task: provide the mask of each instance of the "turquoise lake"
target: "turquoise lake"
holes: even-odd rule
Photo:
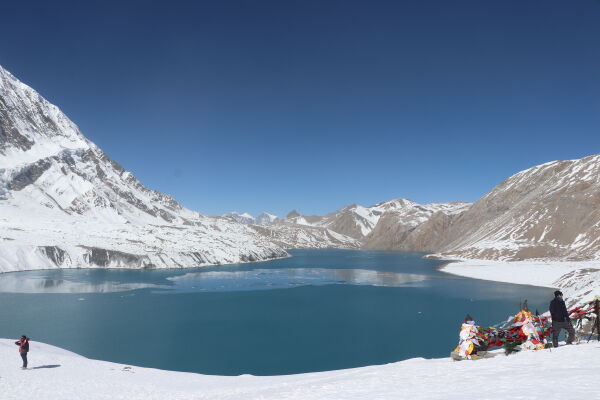
[[[0,337],[16,338],[25,333],[35,341],[47,342],[91,358],[147,367],[221,375],[274,375],[338,369],[393,362],[414,357],[446,357],[456,345],[460,326],[466,313],[470,313],[479,325],[487,325],[499,322],[516,313],[522,300],[527,299],[532,310],[546,311],[553,289],[499,283],[451,276],[436,269],[445,262],[422,259],[423,254],[350,250],[294,250],[291,258],[265,262],[189,269],[153,270],[53,270],[0,274]],[[28,357],[35,364],[35,350]]]

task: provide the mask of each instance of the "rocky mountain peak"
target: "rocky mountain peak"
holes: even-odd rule
[[[6,70],[0,67],[0,156],[10,157],[10,161],[20,163],[27,163],[40,158],[55,155],[65,150],[82,150],[89,149],[91,145],[80,132],[78,127],[63,114],[57,107],[50,103],[34,90],[21,82]],[[9,162],[8,158],[0,161]]]
[[[295,218],[300,216],[300,215],[296,210],[292,210],[286,215],[286,219],[290,219]]]

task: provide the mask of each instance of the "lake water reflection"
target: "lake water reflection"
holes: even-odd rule
[[[470,312],[483,325],[499,322],[517,311],[519,302],[527,298],[532,309],[546,310],[552,290],[456,277],[439,272],[440,261],[422,259],[422,253],[408,253],[337,250],[297,250],[291,258],[267,262],[182,270],[61,270],[35,271],[0,275],[0,337],[17,337],[24,333],[37,340],[60,346],[92,358],[150,367],[215,374],[282,374],[345,368],[391,362],[413,357],[444,357],[456,343],[459,326],[465,314]]]

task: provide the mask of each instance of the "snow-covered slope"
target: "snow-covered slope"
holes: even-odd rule
[[[321,227],[309,226],[302,226],[283,222],[279,222],[269,226],[251,225],[253,229],[273,242],[286,249],[305,249],[316,248],[320,249],[329,248],[356,249],[359,248],[361,244],[359,240],[338,233],[330,229]]]
[[[448,359],[412,359],[391,364],[343,370],[285,376],[263,377],[244,375],[235,377],[213,376],[150,369],[88,359],[70,352],[38,342],[31,342],[29,358],[31,370],[20,371],[20,358],[12,339],[0,339],[0,391],[3,400],[35,399],[40,400],[120,399],[137,400],[169,399],[242,400],[256,399],[269,400],[359,400],[370,399],[393,400],[400,399],[423,400],[460,400],[472,398],[494,400],[517,398],[536,400],[557,399],[600,399],[600,387],[596,381],[600,367],[600,345],[596,342],[533,352],[523,352],[506,357],[502,355],[478,361],[453,362]]]
[[[441,248],[443,258],[463,258],[509,260],[534,259],[591,260],[600,258],[600,154],[577,160],[548,162],[518,173],[507,179],[474,204],[453,223]]]
[[[239,222],[248,225],[254,230],[268,239],[286,249],[330,248],[360,248],[360,242],[356,239],[336,232],[325,227],[315,226],[293,222],[288,219],[282,219],[272,214],[264,213],[255,218],[251,214],[245,213],[232,212],[222,216],[225,218]]]
[[[183,207],[171,197],[146,188],[129,172],[110,159],[95,145],[84,137],[77,127],[61,111],[0,66],[0,272],[27,269],[61,267],[127,267],[131,268],[182,267],[256,260],[285,256],[285,251],[246,226],[220,218],[210,218]]]

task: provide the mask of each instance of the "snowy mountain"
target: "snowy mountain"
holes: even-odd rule
[[[273,242],[286,249],[318,249],[331,248],[358,249],[362,243],[358,240],[336,232],[330,229],[316,226],[302,226],[281,221],[269,226],[251,225],[250,227]]]
[[[256,223],[256,219],[250,214],[246,213],[240,213],[233,211],[235,212],[228,213],[223,215],[223,217],[244,224],[254,224]]]
[[[276,215],[271,214],[262,212],[255,220],[256,220],[256,224],[259,225],[267,226],[275,224],[279,219]]]
[[[379,219],[375,227],[363,240],[363,247],[368,249],[418,251],[430,251],[436,248],[436,243],[445,236],[446,229],[457,216],[466,211],[470,207],[471,203],[462,202],[419,204],[403,199],[401,202],[397,201],[398,206],[386,210]]]
[[[256,218],[247,213],[239,214],[241,213],[233,212],[223,215],[222,217],[248,225],[259,234],[266,237],[271,241],[286,249],[329,248],[360,248],[360,242],[353,238],[336,232],[330,229],[323,227],[298,224],[281,219],[273,214],[263,213]]]
[[[525,170],[507,179],[474,204],[460,202],[420,204],[404,199],[396,199],[367,207],[354,204],[323,216],[304,216],[293,210],[284,219],[265,213],[255,218],[249,214],[232,213],[219,217],[209,217],[183,207],[171,197],[147,188],[82,135],[78,127],[55,107],[0,66],[0,272],[30,268],[75,267],[130,267],[134,268],[181,267],[266,259],[287,255],[282,248],[320,248],[329,247],[432,251],[442,258],[508,260],[544,258],[581,260],[599,258],[600,252],[600,155],[569,161],[554,161]]]
[[[285,222],[302,226],[321,227],[361,241],[361,247],[372,249],[418,250],[408,245],[402,246],[407,239],[407,235],[419,227],[425,226],[434,217],[438,219],[444,217],[451,218],[467,210],[471,203],[458,202],[454,203],[435,203],[422,205],[406,199],[396,199],[367,207],[355,204],[348,206],[324,216],[304,216],[293,211],[286,217]],[[419,250],[426,249],[421,246]],[[411,244],[417,241],[413,240]]]
[[[76,125],[57,108],[0,66],[0,271],[61,267],[121,267],[138,268],[183,267],[257,260],[286,256],[285,251],[247,226],[224,219],[207,217],[183,207],[170,196],[148,189],[131,174],[109,158],[95,145],[84,137]]]
[[[281,220],[275,215],[263,212],[258,217],[254,217],[248,213],[240,213],[233,211],[235,212],[228,213],[221,216],[227,218],[240,223],[247,224],[266,226],[272,225]]]
[[[434,203],[422,205],[409,200],[400,198],[366,207],[358,204],[349,205],[324,216],[314,216],[302,215],[295,210],[290,211],[284,219],[264,213],[255,219],[251,214],[234,212],[223,215],[224,218],[250,225],[261,234],[285,248],[361,248],[391,250],[415,250],[424,251],[434,249],[432,244],[444,237],[445,231],[438,226],[446,227],[451,219],[468,209],[471,203],[460,202],[450,203]]]
[[[507,260],[540,259],[591,260],[600,258],[600,154],[576,160],[548,162],[518,173],[505,180],[458,217],[448,231],[440,250],[444,258],[466,258]]]

